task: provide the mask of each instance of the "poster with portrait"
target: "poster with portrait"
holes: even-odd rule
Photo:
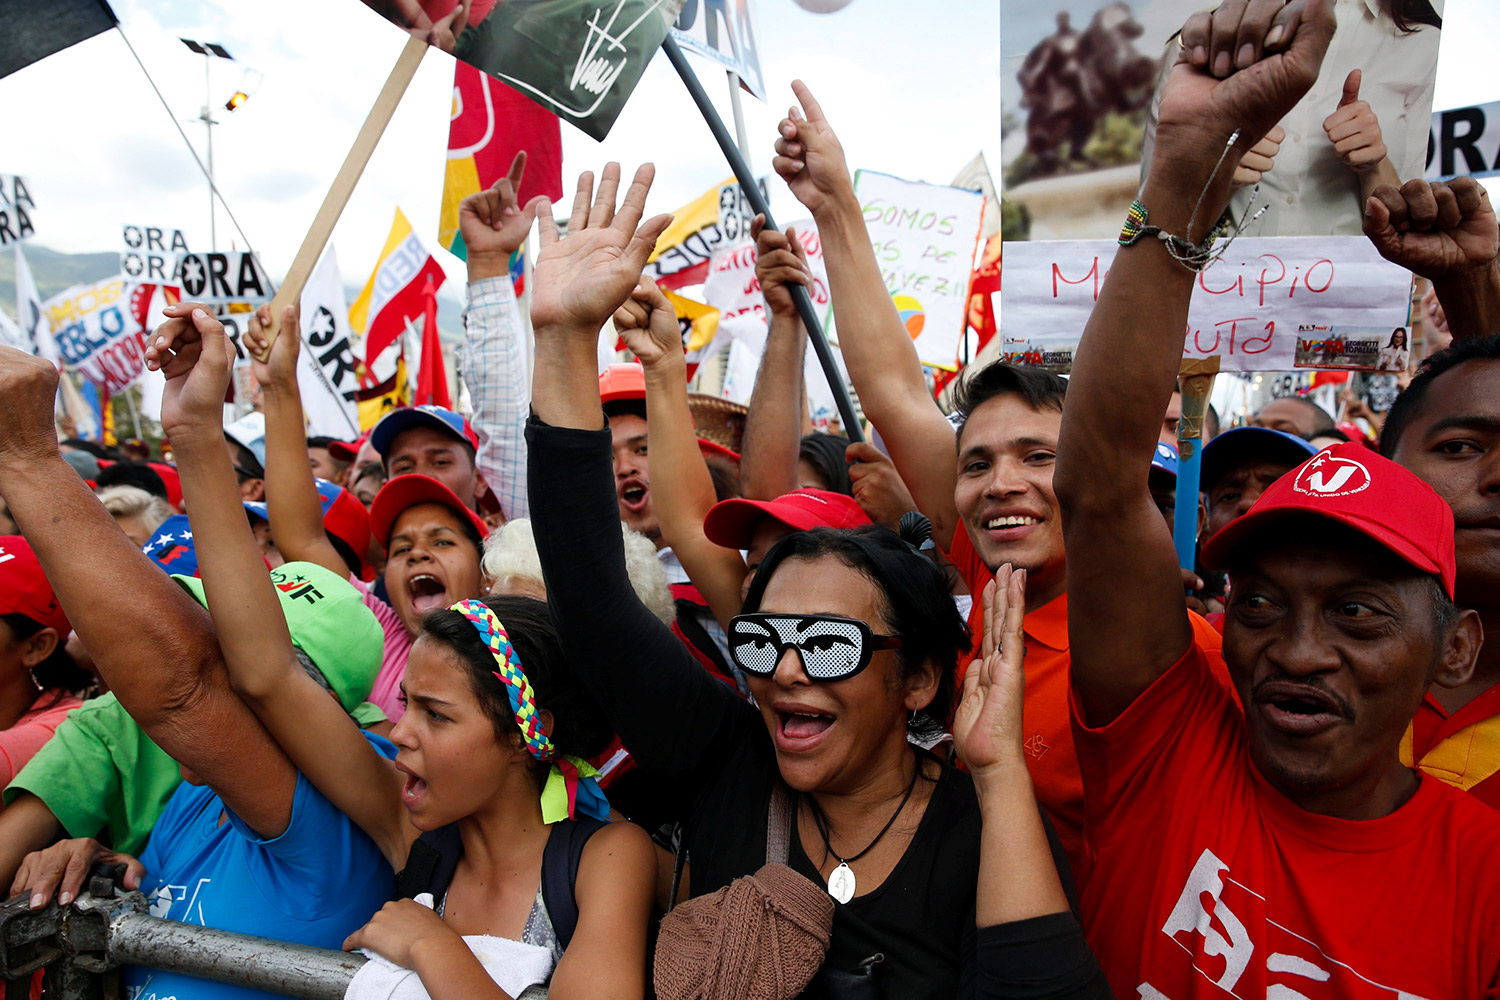
[[[1308,368],[1395,372],[1405,372],[1410,360],[1407,327],[1346,327],[1323,324],[1303,324],[1298,327],[1294,361],[1296,368]]]
[[[1160,88],[1180,51],[1177,33],[1190,14],[1213,5],[1203,0],[1062,0],[1057,4],[1006,4],[1002,6],[1003,195],[1030,227],[1007,237],[1049,240],[1107,238],[1116,234],[1151,156]],[[1261,172],[1239,169],[1231,209],[1237,218],[1254,219],[1245,236],[1359,235],[1364,193],[1380,182],[1400,183],[1423,176],[1444,0],[1335,0],[1337,30],[1315,85],[1259,148]]]
[[[476,0],[362,0],[369,7],[411,34],[500,80],[596,139],[604,139],[645,69],[681,13],[684,0]]]

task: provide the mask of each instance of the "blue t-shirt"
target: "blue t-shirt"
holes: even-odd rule
[[[182,783],[169,801],[140,860],[148,871],[141,885],[154,916],[318,947],[339,949],[347,935],[365,924],[394,894],[394,873],[372,840],[299,774],[289,826],[280,836],[266,841],[229,811],[227,823],[219,824],[224,801],[209,788]],[[129,967],[123,970],[127,1000],[246,1000],[273,995],[159,970]],[[366,732],[365,737],[387,759],[395,758],[396,748],[382,737]]]

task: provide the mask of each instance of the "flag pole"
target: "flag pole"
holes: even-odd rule
[[[752,210],[765,216],[766,229],[776,229],[769,207],[756,182],[751,170],[675,41],[669,34],[661,45],[704,118],[731,167]],[[864,440],[859,420],[805,286],[788,283],[787,288],[792,297],[835,399],[847,438],[855,442]]]

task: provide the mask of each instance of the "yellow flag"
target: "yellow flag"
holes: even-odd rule
[[[663,289],[663,294],[671,302],[683,331],[684,348],[688,355],[688,361],[695,360],[692,355],[712,343],[717,330],[720,314],[717,308],[681,296],[669,290]]]
[[[377,386],[359,392],[356,398],[361,432],[367,432],[387,413],[396,408],[412,404],[412,395],[403,355],[397,359],[396,371],[389,379]]]

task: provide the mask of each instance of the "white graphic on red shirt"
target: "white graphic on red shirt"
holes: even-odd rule
[[[1161,930],[1189,955],[1193,969],[1232,997],[1250,1000],[1250,994],[1235,991],[1256,959],[1257,944],[1237,912],[1248,915],[1263,914],[1269,909],[1267,899],[1229,876],[1229,866],[1205,848],[1189,874],[1182,891]],[[1314,941],[1277,923],[1268,914],[1264,916],[1265,1000],[1320,1000],[1337,997],[1341,1000],[1424,1000],[1419,995],[1379,983],[1325,953]],[[1175,1000],[1147,982],[1136,987],[1139,1000]]]

